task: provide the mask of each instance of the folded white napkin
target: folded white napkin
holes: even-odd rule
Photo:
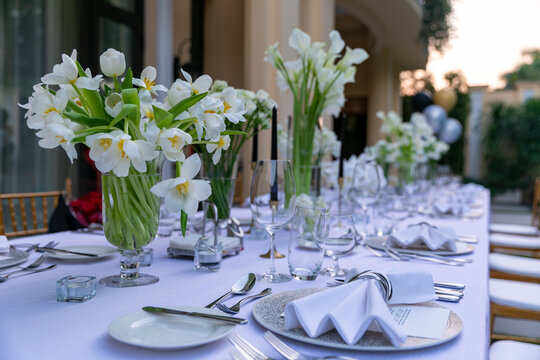
[[[6,236],[4,236],[0,235],[0,254],[9,253],[9,249],[10,247]]]
[[[435,250],[446,249],[452,251],[456,251],[457,249],[456,243],[457,235],[452,228],[444,227],[436,227],[425,224],[418,224],[389,236],[386,241],[386,245],[393,247],[410,248],[427,248],[431,250]]]
[[[371,326],[376,325],[394,346],[398,346],[405,341],[407,337],[394,320],[383,298],[375,280],[371,279],[361,279],[302,298],[288,303],[285,308],[285,320],[287,329],[302,327],[310,337],[317,337],[335,328],[342,338],[348,344],[356,344]],[[435,299],[433,281],[430,272],[386,272],[392,284],[393,294],[389,303],[413,303]],[[350,274],[359,273],[354,268]]]
[[[442,198],[435,201],[433,205],[436,210],[441,214],[461,215],[461,214],[465,213],[469,210],[469,206],[462,202],[457,201],[457,199],[451,198]]]

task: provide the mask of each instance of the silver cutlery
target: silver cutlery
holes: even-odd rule
[[[271,332],[267,331],[264,335],[265,338],[271,346],[288,360],[329,360],[333,359],[338,360],[357,360],[357,358],[350,357],[346,356],[325,356],[321,357],[315,356],[311,356],[300,353],[290,347],[278,338]]]
[[[237,318],[221,315],[211,314],[196,312],[184,311],[159,307],[150,306],[146,306],[141,309],[148,312],[157,313],[161,313],[179,315],[198,317],[205,318],[222,321],[234,324],[245,324],[249,321],[245,320],[247,319]]]
[[[438,259],[445,261],[449,261],[467,263],[472,263],[473,259],[467,259],[452,257],[447,257],[436,254],[433,254],[419,253],[408,250],[409,251],[402,251],[398,249],[389,247],[389,251],[390,250],[401,255],[418,255]]]
[[[236,280],[232,286],[230,291],[221,296],[209,304],[204,307],[210,309],[216,306],[220,302],[232,294],[239,295],[245,295],[248,291],[252,289],[256,281],[256,277],[254,273],[249,273]]]
[[[266,288],[258,294],[246,297],[241,300],[234,305],[230,307],[227,306],[222,302],[217,303],[217,308],[224,312],[232,314],[237,314],[240,310],[242,304],[246,302],[254,299],[263,297],[271,293],[273,289],[269,288]]]
[[[38,247],[36,250],[36,251],[41,250],[48,252],[59,252],[63,253],[79,255],[83,256],[96,257],[98,256],[98,254],[88,253],[81,252],[63,249],[56,248],[50,247]]]
[[[466,285],[457,283],[442,282],[434,282],[434,285],[438,287],[451,289],[460,290],[464,290]]]
[[[229,354],[233,360],[252,360],[252,358],[247,356],[235,347],[229,350]]]
[[[22,273],[19,275],[15,277],[19,277],[28,275],[41,272],[50,270],[56,268],[57,264],[53,264],[47,267],[43,268],[28,269],[22,270],[21,270],[2,276],[0,276],[0,283],[8,280],[9,277],[15,273]]]
[[[8,278],[11,274],[27,270],[30,270],[38,267],[43,263],[46,258],[46,255],[42,255],[39,257],[33,262],[27,266],[11,272],[11,273],[6,274]],[[6,271],[1,271],[1,273],[5,272]]]
[[[407,261],[411,258],[439,263],[447,265],[456,266],[462,266],[465,264],[462,262],[457,262],[450,259],[442,258],[444,259],[433,258],[427,255],[406,254],[402,253],[398,253],[394,250],[388,247],[385,247],[384,250],[387,255],[397,261]],[[368,245],[364,243],[364,247],[365,247],[373,254],[378,257],[384,257],[386,256],[377,251]]]
[[[43,246],[43,248],[52,248],[56,247],[59,243],[60,242],[51,241],[50,242]],[[45,251],[40,249],[39,243],[38,245],[33,247],[33,251],[34,250],[37,252],[43,252]]]
[[[244,339],[238,335],[233,332],[229,337],[229,341],[243,354],[247,357],[253,360],[274,360],[267,356]]]

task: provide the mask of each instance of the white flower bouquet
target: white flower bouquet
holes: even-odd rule
[[[325,43],[319,42],[311,42],[310,36],[299,29],[294,29],[289,38],[289,44],[297,53],[299,57],[295,60],[285,62],[278,49],[278,42],[267,49],[265,60],[269,62],[278,70],[277,77],[277,83],[282,91],[291,90],[294,100],[293,121],[293,141],[292,160],[297,194],[308,193],[311,181],[311,170],[315,131],[318,118],[323,114],[338,115],[345,102],[344,91],[345,84],[354,82],[356,70],[355,66],[368,58],[367,53],[362,49],[356,49],[346,48],[345,53],[341,56],[345,44],[338,32],[334,30],[329,34],[330,42],[328,49],[324,51]]]
[[[204,75],[193,81],[190,75],[183,72],[185,80],[177,79],[169,89],[156,83],[156,69],[149,66],[142,71],[139,78],[134,78],[131,69],[126,70],[124,54],[109,48],[100,58],[101,75],[92,76],[89,69],[84,70],[77,61],[77,54],[75,49],[71,56],[63,54],[61,63],[54,66],[52,73],[44,75],[26,104],[21,106],[26,109],[27,125],[32,129],[36,129],[40,147],[47,148],[63,147],[72,163],[77,156],[74,144],[81,143],[87,145],[98,170],[105,174],[102,178],[105,233],[108,240],[122,249],[139,249],[155,237],[159,213],[159,197],[165,197],[165,205],[169,211],[181,212],[182,229],[185,234],[188,216],[197,211],[199,201],[207,199],[211,194],[211,188],[207,181],[194,179],[200,170],[201,162],[197,153],[186,159],[183,149],[186,145],[206,145],[206,150],[215,154],[217,161],[223,148],[221,144],[227,133],[225,119],[238,119],[238,109],[244,107],[241,100],[231,103],[227,96],[207,96],[212,83],[210,76]],[[159,182],[158,167],[164,157],[176,163],[176,177]],[[168,94],[163,102],[156,101],[158,91]]]

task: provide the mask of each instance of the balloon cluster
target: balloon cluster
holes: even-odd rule
[[[443,141],[449,144],[455,143],[460,137],[463,131],[461,123],[457,120],[453,118],[448,118],[448,113],[455,105],[457,101],[456,91],[451,88],[447,88],[440,91],[436,92],[434,96],[427,90],[423,90],[414,95],[411,103],[413,112],[420,112],[425,115],[429,124],[432,128],[435,134]]]

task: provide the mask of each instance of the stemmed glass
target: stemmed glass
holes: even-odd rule
[[[334,215],[327,215],[327,220],[325,225],[325,229],[322,235],[325,240],[325,255],[332,257],[332,265],[323,271],[324,273],[333,277],[346,275],[346,270],[341,268],[338,262],[339,256],[347,254],[355,247],[357,239],[357,234],[354,220],[352,215]]]
[[[389,194],[383,198],[385,211],[384,213],[386,217],[392,221],[392,228],[391,233],[394,233],[398,231],[398,225],[399,221],[403,220],[409,216],[409,204],[407,195],[395,194]]]
[[[275,234],[278,230],[291,220],[294,214],[295,207],[296,193],[293,173],[291,165],[288,160],[259,160],[255,168],[251,184],[250,199],[251,210],[254,218],[270,235],[270,255],[271,263],[269,272],[259,275],[259,279],[269,282],[285,282],[291,280],[291,276],[286,274],[281,274],[276,271],[274,262]]]
[[[355,203],[359,205],[362,210],[362,213],[365,220],[364,222],[366,227],[365,232],[367,235],[367,226],[369,223],[368,207],[377,202],[381,191],[381,183],[382,183],[380,167],[372,160],[362,160],[355,165],[354,173],[352,185],[349,190],[349,196]]]

